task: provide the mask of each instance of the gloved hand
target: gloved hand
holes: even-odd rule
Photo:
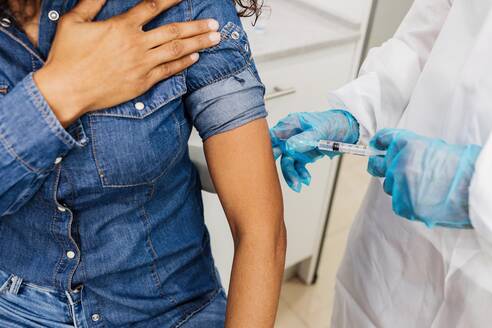
[[[386,177],[384,184],[384,191],[392,197],[393,209],[397,215],[413,220],[421,221],[429,227],[440,226],[454,228],[472,228],[469,216],[469,207],[468,202],[469,188],[474,171],[476,161],[481,151],[481,147],[476,145],[450,145],[442,140],[427,138],[405,130],[389,129],[379,131],[371,141],[371,147],[382,150],[387,150],[387,156],[370,157],[368,169],[369,173],[377,177]]]
[[[349,143],[356,143],[359,138],[359,125],[357,121],[349,112],[342,110],[330,110],[330,111],[310,113],[299,113],[291,114],[277,123],[277,125],[270,130],[270,134],[276,160],[282,155],[281,163],[282,171],[285,179],[290,188],[297,192],[301,192],[302,184],[309,185],[311,181],[311,176],[306,167],[307,164],[312,163],[326,155],[331,158],[337,154],[322,152],[317,149],[318,142],[321,140],[331,140]]]

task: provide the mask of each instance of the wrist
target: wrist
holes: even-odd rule
[[[60,122],[63,127],[68,127],[87,111],[88,106],[84,104],[83,99],[75,90],[74,83],[68,79],[66,75],[61,74],[51,71],[49,67],[46,66],[34,73],[33,78],[36,85],[40,92],[43,96],[53,112]]]

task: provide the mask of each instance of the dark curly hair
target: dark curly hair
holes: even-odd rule
[[[240,17],[247,17],[256,16],[257,19],[261,13],[261,11],[263,4],[263,0],[233,0],[236,5],[237,5]],[[18,8],[29,8],[29,10],[24,10],[22,11],[18,10],[15,12],[13,14],[18,21],[24,21],[29,19],[33,16],[37,9],[38,1],[34,0],[18,0]],[[9,4],[9,0],[0,0],[0,13],[5,13],[9,11]]]

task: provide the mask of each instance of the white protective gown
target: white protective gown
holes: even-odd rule
[[[440,327],[445,328],[464,327],[492,327],[492,142],[489,138],[492,127],[492,0],[417,0],[394,37],[379,48],[372,50],[364,65],[359,78],[333,93],[333,101],[342,101],[361,124],[361,135],[366,142],[380,128],[404,128],[429,137],[441,138],[455,144],[478,144],[484,147],[478,161],[470,190],[470,216],[475,230],[428,229],[421,223],[408,221],[395,215],[392,210],[391,198],[383,192],[381,182],[374,178],[350,234],[347,249],[336,281],[336,298],[331,327],[338,328],[389,327],[393,328],[416,327]]]

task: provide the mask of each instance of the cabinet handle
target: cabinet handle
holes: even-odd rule
[[[266,101],[272,100],[278,98],[279,98],[292,94],[296,93],[297,91],[294,87],[290,88],[283,89],[279,87],[274,87],[272,92],[266,95],[265,98]]]

